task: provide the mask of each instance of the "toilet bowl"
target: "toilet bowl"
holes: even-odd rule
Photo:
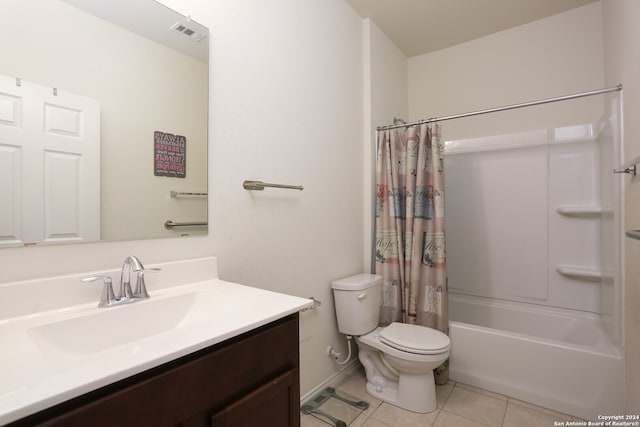
[[[450,341],[446,335],[433,329],[423,326],[393,323],[386,328],[380,327],[365,335],[356,338],[359,348],[359,358],[364,367],[367,378],[367,392],[376,398],[414,412],[425,413],[435,410],[437,406],[436,401],[435,386],[433,370],[442,364],[449,356]],[[411,352],[394,343],[387,344],[381,337],[390,328],[394,329],[399,327],[404,328],[412,328],[420,337],[422,331],[435,340],[422,342],[421,349],[414,349],[417,353]]]
[[[366,274],[360,274],[332,282],[339,332],[356,337],[359,350],[359,359],[365,369],[367,380],[367,392],[376,398],[407,410],[422,413],[431,412],[437,408],[433,370],[449,358],[450,340],[446,334],[428,327],[401,323],[393,323],[385,327],[378,327],[378,320],[380,304],[381,276]]]

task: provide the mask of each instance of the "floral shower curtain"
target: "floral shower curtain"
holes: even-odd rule
[[[375,270],[382,278],[383,299],[380,315],[380,325],[387,325],[393,322],[412,323],[431,327],[448,334],[448,310],[444,215],[444,174],[443,161],[444,147],[440,137],[440,127],[436,123],[404,128],[378,131],[376,174],[376,207]],[[435,370],[437,384],[444,384],[448,379],[448,361]]]

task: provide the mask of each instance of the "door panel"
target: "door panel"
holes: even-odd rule
[[[21,245],[21,221],[20,198],[20,180],[21,172],[20,147],[4,144],[0,141],[0,184],[0,200],[3,206],[0,210],[0,247],[7,246],[16,246]]]
[[[52,152],[45,152],[45,241],[49,242],[58,241],[62,239],[81,239],[81,231],[77,213],[78,211],[79,197],[77,185],[78,179],[78,167],[82,157],[77,155]]]
[[[18,86],[13,78],[0,75],[0,147],[3,164],[12,162],[13,167],[3,172],[0,194],[13,197],[10,202],[0,208],[0,218],[10,218],[9,225],[0,226],[0,247],[5,246],[100,240],[100,106],[96,100],[24,81]],[[9,158],[7,153],[12,150],[19,154]],[[5,186],[9,181],[14,187]]]
[[[22,197],[22,134],[21,115],[23,107],[23,100],[13,79],[0,75],[0,201],[0,247],[21,246],[23,242],[21,219],[23,214]]]

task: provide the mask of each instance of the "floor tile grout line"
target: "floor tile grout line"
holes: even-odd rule
[[[547,413],[548,409],[541,406],[530,404],[532,406],[527,406],[528,402],[520,400],[510,396],[498,393],[494,393],[468,384],[454,381],[448,381],[444,386],[450,385],[450,389],[440,406],[435,409],[438,412],[430,425],[435,425],[442,416],[442,412],[445,411],[449,414],[461,417],[488,427],[489,425],[472,418],[471,418],[444,408],[449,402],[456,389],[462,390],[504,402],[504,408],[501,415],[501,420],[494,426],[501,427],[505,427],[507,419],[506,416],[510,406],[513,405],[521,406],[542,414],[555,415],[560,414],[555,410],[553,414]],[[376,406],[371,413],[364,418],[361,425],[366,425],[370,420],[387,425],[386,423],[377,419],[374,415],[376,411],[385,403],[379,400]],[[573,418],[571,415],[561,414],[568,417]]]
[[[568,418],[575,419],[580,418],[569,414],[564,413],[529,402],[519,399],[513,397],[507,396],[509,404],[515,405],[522,408],[526,408],[535,412],[551,416]]]
[[[446,398],[442,404],[442,408],[439,409],[443,409],[446,404],[450,398],[452,393],[455,388],[457,384],[458,383],[454,383],[451,388],[451,389],[446,397]]]
[[[431,427],[435,425],[438,419],[442,413],[443,412],[443,408],[436,408],[437,411],[438,409],[438,413],[434,419],[430,426]]]
[[[468,417],[464,415],[458,413],[443,409],[440,409],[440,412],[438,415],[439,418],[441,412],[445,412],[447,413],[473,422],[480,425],[488,427],[492,427],[491,425]],[[435,425],[435,420],[434,423]]]
[[[505,396],[507,397],[506,402],[502,416],[501,427],[504,427],[506,419],[506,414],[509,406],[509,402],[510,400],[509,396]]]
[[[444,407],[450,398],[456,388],[458,388],[461,390],[473,393],[496,400],[505,401],[505,407],[501,419],[499,427],[504,427],[504,423],[506,418],[506,413],[510,397],[509,396],[496,393],[494,394],[505,397],[505,399],[501,399],[478,391],[479,390],[487,391],[470,385],[458,382],[455,383],[445,402],[443,404],[441,411],[445,411]],[[477,420],[472,419],[460,414],[446,410],[446,412],[472,421],[486,426],[491,427],[490,425],[481,422]],[[464,385],[471,387],[474,387],[474,390],[464,387]],[[458,387],[460,383],[462,386]]]
[[[442,413],[446,404],[451,396],[457,384],[456,382],[453,382],[451,389],[446,397],[446,398],[442,403],[442,407],[437,407],[437,404],[436,406],[436,410],[438,410],[438,413],[431,424],[431,426],[435,425],[438,419]],[[442,385],[446,385],[446,383]]]

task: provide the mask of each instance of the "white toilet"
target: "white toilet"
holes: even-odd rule
[[[378,327],[379,311],[381,303],[381,277],[373,274],[360,274],[332,282],[338,327],[341,333],[356,337],[359,349],[359,358],[365,369],[367,380],[367,392],[376,398],[394,405],[414,412],[425,413],[435,410],[437,406],[433,370],[440,365],[449,357],[450,339],[446,334],[428,327],[401,323],[393,323],[385,327]]]

